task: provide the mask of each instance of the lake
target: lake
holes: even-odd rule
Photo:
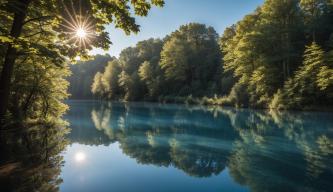
[[[81,192],[89,191],[146,192],[180,192],[189,191],[193,192],[246,191],[333,191],[333,114],[326,112],[284,112],[184,105],[144,103],[118,103],[91,101],[67,101],[70,109],[64,118],[69,124],[69,133],[63,138],[59,134],[59,130],[41,131],[38,128],[15,143],[11,149],[2,147],[3,159],[7,159],[5,167],[0,165],[1,186],[8,191],[22,191],[34,189],[42,191]],[[21,168],[13,174],[9,172],[16,167]],[[10,133],[17,138],[18,134]],[[7,144],[12,142],[6,139]]]

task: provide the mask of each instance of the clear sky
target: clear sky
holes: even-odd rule
[[[138,42],[152,37],[157,38],[162,38],[168,34],[176,30],[180,25],[192,22],[196,22],[205,24],[214,27],[219,34],[222,34],[225,28],[235,23],[241,19],[246,15],[254,11],[258,6],[262,4],[264,0],[165,0],[165,6],[162,8],[153,8],[147,17],[137,17],[137,23],[141,26],[139,34],[132,34],[128,36],[120,29],[116,29],[111,25],[107,27],[107,31],[109,32],[110,38],[113,43],[108,51],[98,50],[94,50],[90,53],[94,54],[99,53],[99,54],[108,53],[113,56],[118,56],[122,49],[131,46],[133,46]]]

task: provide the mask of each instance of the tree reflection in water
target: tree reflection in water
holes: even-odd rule
[[[227,169],[231,177],[238,183],[248,187],[252,191],[330,191],[333,187],[333,126],[332,113],[300,112],[281,113],[274,111],[240,110],[226,108],[195,106],[151,104],[138,103],[74,102],[70,103],[71,109],[66,117],[70,123],[72,130],[68,135],[69,141],[64,138],[68,130],[64,125],[52,124],[28,126],[18,131],[1,131],[0,160],[0,191],[58,191],[61,182],[60,173],[63,160],[61,153],[68,143],[79,143],[87,145],[107,145],[118,141],[121,151],[141,164],[152,164],[158,166],[177,168],[194,177],[212,177]],[[84,161],[86,155],[77,153],[76,161]]]
[[[68,132],[68,128],[62,123],[48,123],[41,125],[29,125],[20,126],[1,131],[0,148],[0,182],[0,191],[35,191],[46,192],[59,191],[59,186],[62,181],[60,177],[61,167],[63,163],[63,158],[61,154],[68,142],[65,138],[65,136]]]
[[[211,107],[147,104],[138,103],[134,104],[107,103],[94,106],[90,114],[96,128],[101,131],[113,141],[118,141],[123,152],[143,164],[153,164],[159,166],[173,166],[184,171],[189,175],[197,177],[207,177],[220,174],[227,166],[232,177],[239,183],[247,186],[253,191],[282,191],[286,189],[293,191],[325,191],[333,188],[332,180],[333,176],[333,130],[332,113],[305,112],[281,113],[274,111],[240,110],[215,107]]]

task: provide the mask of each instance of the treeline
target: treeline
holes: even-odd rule
[[[116,58],[114,58],[107,54],[105,55],[97,55],[92,58],[92,59],[85,61],[79,61],[75,64],[70,65],[71,76],[69,78],[68,76],[69,86],[68,91],[70,96],[68,97],[71,99],[92,99],[93,95],[91,91],[91,85],[93,81],[94,77],[95,74],[104,70],[104,69],[107,65],[108,62]]]
[[[333,107],[333,0],[290,0],[286,1],[274,0],[266,0],[263,5],[234,25],[226,29],[220,38],[213,28],[202,24],[192,23],[183,26],[163,39],[151,39],[140,42],[135,46],[123,50],[118,60],[109,63],[104,73],[96,73],[92,87],[93,93],[103,99],[179,101],[185,101],[199,103],[226,105],[242,107],[290,109]]]
[[[217,93],[223,92],[230,85],[222,86],[222,79],[221,54],[218,43],[218,35],[212,27],[207,27],[202,24],[193,23],[179,27],[179,29],[163,39],[150,39],[140,42],[134,47],[130,47],[123,50],[117,60],[110,62],[103,73],[96,73],[92,87],[92,92],[104,99],[143,100],[157,100],[163,96],[168,96],[172,97],[193,95],[195,97],[212,96]]]

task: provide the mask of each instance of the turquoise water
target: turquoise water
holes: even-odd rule
[[[240,192],[263,192],[311,192],[333,191],[333,114],[321,112],[286,112],[282,113],[271,111],[195,106],[143,103],[114,103],[91,101],[67,101],[70,109],[64,118],[70,125],[47,123],[40,124],[31,122],[29,126],[22,127],[18,126],[7,130],[0,130],[0,192],[50,192],[54,191],[69,192],[203,192],[219,192],[223,191]]]
[[[63,181],[59,188],[61,192],[80,191],[155,192],[172,192],[183,191],[199,192],[242,191],[333,191],[333,113],[309,112],[295,112],[283,113],[254,110],[239,110],[228,108],[178,105],[169,105],[145,103],[115,103],[84,101],[69,101],[70,110],[66,117],[72,130],[68,136],[70,143],[62,153],[65,162],[61,169],[60,177]]]

